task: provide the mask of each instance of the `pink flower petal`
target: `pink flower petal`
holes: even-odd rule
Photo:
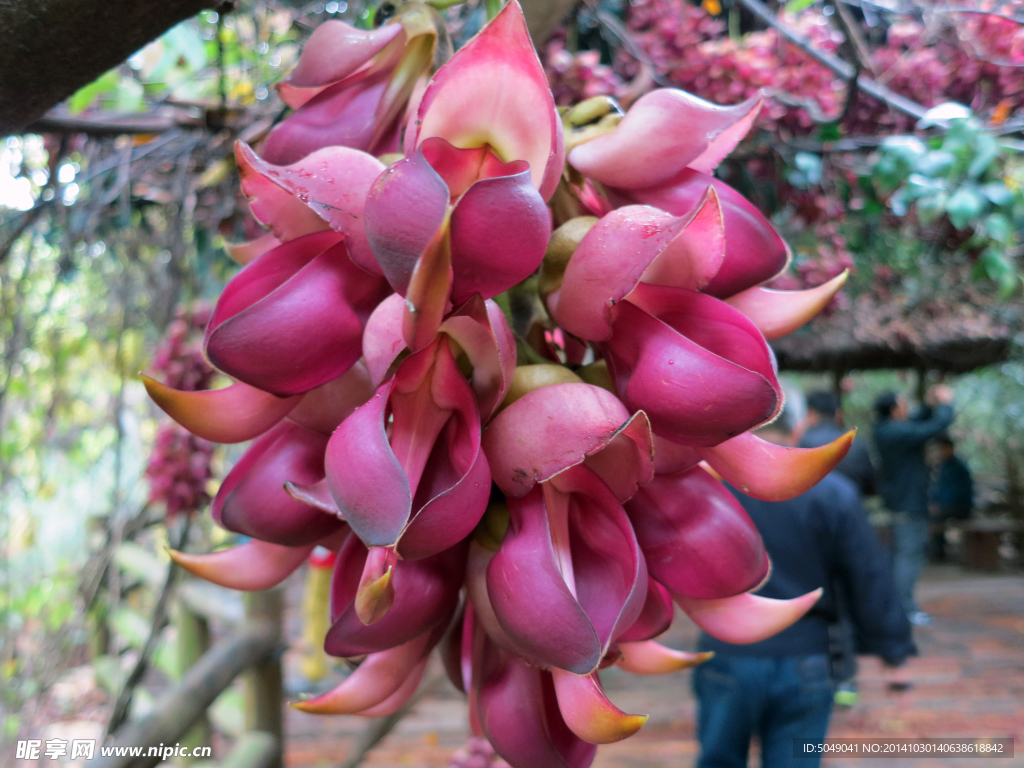
[[[669,629],[673,620],[674,608],[670,594],[667,589],[652,578],[648,577],[647,592],[642,611],[634,623],[624,632],[615,639],[619,644],[649,640],[662,634]]]
[[[768,557],[758,532],[746,513],[730,493],[702,469],[694,468],[678,475],[660,475],[643,487],[627,505],[629,515],[652,577],[673,593],[702,599],[727,597],[753,589],[764,579],[769,569]]]
[[[724,260],[719,272],[704,289],[706,293],[721,298],[731,296],[769,279],[785,269],[791,254],[788,246],[771,224],[754,206],[735,190],[717,179],[690,169],[684,169],[674,177],[657,186],[644,189],[624,191],[611,190],[615,205],[634,203],[650,205],[677,216],[687,214],[698,205],[709,185],[715,189],[721,205],[725,230],[727,234]]]
[[[223,247],[228,256],[237,263],[244,266],[270,250],[277,247],[280,243],[271,231],[253,240],[239,243],[226,242]]]
[[[628,672],[641,675],[658,675],[678,671],[698,665],[715,655],[709,652],[692,653],[671,649],[651,640],[639,642],[620,643],[619,648],[622,655],[616,665]]]
[[[344,146],[334,146],[322,149],[290,165],[274,165],[260,158],[245,143],[237,143],[236,150],[243,192],[250,200],[250,206],[255,217],[273,230],[276,237],[283,242],[330,227],[345,234],[353,260],[366,271],[378,275],[382,274],[368,243],[364,218],[364,207],[372,185],[384,170],[384,165],[371,155]]]
[[[357,407],[368,401],[375,391],[375,387],[370,382],[368,371],[362,361],[357,361],[349,370],[337,378],[330,381],[305,393],[299,403],[288,416],[290,420],[307,428],[329,436]]]
[[[519,3],[510,2],[481,32],[467,43],[435,74],[421,101],[416,121],[409,124],[406,134],[406,155],[430,137],[442,137],[458,147],[471,148],[487,145],[504,161],[524,160],[529,162],[532,182],[546,201],[553,194],[561,174],[564,158],[564,144],[561,121],[558,117],[545,74],[535,51]]]
[[[662,183],[694,162],[708,173],[735,145],[749,129],[761,102],[760,96],[730,107],[717,106],[682,90],[663,88],[649,92],[637,100],[614,131],[577,146],[570,152],[569,161],[582,174],[605,185],[627,189],[642,189]]]
[[[590,768],[597,748],[575,737],[565,724],[558,710],[551,676],[506,655],[485,642],[481,668],[483,679],[479,687],[476,710],[482,730],[499,755],[514,768]]]
[[[500,307],[492,300],[484,301],[476,295],[449,315],[440,327],[440,331],[450,336],[466,354],[473,367],[470,383],[476,396],[482,420],[486,421],[502,402],[511,385],[516,366],[516,344],[514,335]]]
[[[548,305],[558,323],[567,331],[587,340],[605,340],[611,335],[611,315],[613,306],[631,293],[639,282],[696,290],[703,287],[719,269],[724,252],[725,240],[720,208],[714,191],[709,189],[708,195],[697,208],[683,216],[675,217],[648,206],[625,206],[603,217],[583,238],[569,262],[560,289],[548,298]]]
[[[557,669],[552,672],[559,709],[569,728],[580,738],[592,744],[604,744],[618,742],[636,733],[648,720],[648,715],[628,715],[617,708],[606,698],[596,673],[580,676]]]
[[[618,391],[629,407],[646,413],[656,434],[684,446],[714,445],[770,419],[779,404],[779,397],[771,382],[759,371],[750,370],[706,349],[677,331],[668,324],[637,307],[629,300],[616,305],[612,338],[605,345],[605,354]],[[676,293],[681,300],[688,292],[657,288]],[[655,288],[642,285],[637,290]]]
[[[277,423],[297,406],[301,398],[297,396],[281,398],[240,382],[219,390],[183,391],[172,389],[147,376],[141,377],[152,400],[173,419],[198,437],[217,443],[236,443],[253,439]]]
[[[331,588],[331,607],[332,625],[324,642],[328,654],[345,657],[354,657],[387,649],[405,642],[423,633],[431,631],[441,623],[446,626],[456,606],[465,566],[466,547],[458,547],[435,556],[414,561],[400,560],[393,568],[391,582],[394,592],[394,601],[383,617],[371,624],[364,624],[357,614],[356,607],[358,592],[367,559],[367,548],[353,535],[339,551]]]
[[[205,555],[192,554],[169,550],[171,559],[194,576],[226,588],[245,591],[258,591],[271,588],[282,582],[303,563],[316,545],[312,543],[297,547],[285,546],[252,539],[244,544]]]
[[[330,231],[309,235],[287,243],[267,253],[240,271],[224,290],[216,306],[206,334],[206,351],[212,363],[226,373],[259,389],[283,396],[305,392],[343,375],[360,357],[362,326],[371,309],[387,293],[382,281],[355,266],[340,235]]]
[[[632,416],[615,396],[601,388],[583,383],[564,383],[547,386],[530,392],[502,411],[493,419],[484,436],[483,443],[495,483],[510,497],[524,496],[536,483],[546,481],[563,470],[580,463],[618,439],[638,441],[641,448],[632,454],[633,464],[623,470],[632,474],[634,484],[651,475],[650,456],[642,450],[646,443],[645,429],[625,429],[638,415]],[[629,486],[621,475],[615,483],[621,489]]]
[[[765,501],[785,501],[806,492],[837,466],[848,452],[856,433],[854,428],[831,443],[815,448],[791,448],[773,444],[748,433],[737,436],[714,447],[700,449],[699,453],[722,478],[746,494]]]
[[[774,339],[787,335],[811,320],[827,305],[843,286],[849,274],[848,269],[820,286],[805,290],[780,291],[759,287],[750,288],[727,299],[727,303],[740,311],[753,322],[767,339]]]
[[[822,593],[820,588],[802,596],[787,600],[765,598],[747,593],[720,599],[705,600],[675,596],[676,601],[694,623],[707,633],[725,642],[736,644],[747,644],[761,641],[787,628],[801,618],[819,599]]]

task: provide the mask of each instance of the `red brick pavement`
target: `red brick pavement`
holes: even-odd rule
[[[888,679],[878,661],[862,658],[859,678],[860,702],[851,709],[839,709],[832,720],[831,737],[1015,737],[1017,757],[1009,761],[949,758],[863,759],[830,759],[823,764],[829,768],[997,768],[1024,766],[1024,579],[1018,576],[982,576],[951,568],[928,570],[918,590],[922,607],[937,619],[932,626],[915,630],[922,656],[912,659],[905,672],[912,686],[902,694],[888,691]],[[698,750],[693,727],[695,705],[687,673],[645,679],[614,670],[602,676],[611,699],[626,711],[649,713],[652,719],[635,738],[600,748],[594,768],[681,768],[693,765]],[[463,697],[446,683],[436,694],[424,699],[387,739],[371,753],[365,764],[390,768],[444,768],[451,753],[467,739]],[[315,768],[340,764],[366,722],[354,717],[320,718],[289,710],[287,768]],[[682,648],[692,648],[697,632],[682,615],[664,642]]]

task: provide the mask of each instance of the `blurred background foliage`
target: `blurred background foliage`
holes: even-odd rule
[[[5,739],[60,707],[88,710],[94,699],[55,699],[54,684],[72,668],[90,662],[95,685],[113,695],[145,642],[165,570],[167,495],[154,494],[145,472],[190,472],[192,454],[174,455],[166,440],[153,456],[162,423],[138,379],[189,302],[213,299],[236,268],[223,245],[259,234],[239,195],[231,146],[238,137],[256,143],[284,112],[272,86],[290,69],[310,31],[327,18],[371,26],[377,2],[241,0],[221,13],[209,11],[182,23],[79,92],[49,116],[48,130],[0,139],[0,628],[0,731]],[[923,123],[863,94],[753,16],[740,0],[632,0],[585,0],[541,52],[559,104],[606,93],[628,103],[656,85],[677,85],[718,103],[733,103],[760,90],[769,96],[756,129],[718,173],[772,217],[794,247],[794,264],[774,285],[789,289],[818,284],[849,268],[850,288],[828,311],[838,319],[856,302],[879,308],[897,301],[941,315],[953,300],[1012,317],[1020,301],[1024,173],[1019,135],[1024,126],[1024,2],[984,0],[986,13],[958,14],[935,2],[795,0],[774,9],[813,46],[841,57],[933,113]],[[1020,326],[1009,323],[1012,344],[1006,360],[954,378],[961,414],[952,430],[963,455],[984,480],[988,515],[1020,514],[1024,439],[1024,364],[1020,356]],[[915,390],[914,371],[853,371],[841,381],[847,422],[871,430],[870,401],[884,388]],[[480,28],[487,3],[439,0],[458,42]],[[207,467],[189,499],[211,497],[231,457],[210,453]],[[195,549],[210,548],[224,537],[199,513],[188,534]],[[173,630],[168,630],[154,661],[173,677]],[[822,374],[789,375],[806,388],[837,385]],[[219,708],[224,729],[237,720],[230,693]],[[181,520],[168,524],[173,536],[181,535]]]

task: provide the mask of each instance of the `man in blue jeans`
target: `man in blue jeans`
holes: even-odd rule
[[[893,536],[893,561],[894,577],[903,607],[911,622],[916,625],[931,624],[931,617],[919,610],[914,597],[914,588],[926,558],[930,530],[928,496],[930,473],[925,456],[925,444],[945,431],[955,418],[951,404],[955,393],[948,387],[939,385],[930,389],[921,410],[911,419],[906,398],[893,392],[885,392],[878,397],[875,404],[877,420],[874,429],[874,439],[880,458],[879,492],[886,508],[894,513]]]
[[[791,598],[823,586],[823,597],[801,620],[773,637],[751,645],[732,645],[702,634],[699,649],[716,652],[714,657],[694,670],[693,683],[698,702],[698,735],[702,749],[697,768],[746,768],[751,737],[759,736],[763,768],[815,767],[819,757],[794,758],[794,739],[823,739],[826,733],[833,702],[829,628],[836,620],[840,589],[856,630],[858,651],[881,656],[890,667],[899,667],[915,650],[908,623],[896,596],[886,556],[862,508],[855,485],[834,471],[807,493],[785,502],[763,502],[731,489],[760,532],[773,566],[770,578],[757,594],[773,598]]]

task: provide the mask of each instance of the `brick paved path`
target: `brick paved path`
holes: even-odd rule
[[[933,758],[869,760],[847,759],[826,761],[828,768],[1004,768],[1024,766],[1024,579],[1019,576],[979,576],[952,567],[927,571],[918,593],[922,607],[937,619],[932,626],[915,630],[921,657],[911,660],[906,673],[913,686],[903,693],[889,692],[880,664],[871,659],[862,659],[859,680],[860,702],[851,709],[837,710],[829,735],[867,737],[1015,737],[1017,757],[1012,760]],[[600,749],[594,768],[689,768],[697,755],[693,724],[695,704],[689,688],[689,673],[643,678],[613,671],[602,675],[611,700],[627,711],[651,714],[651,719],[637,737]],[[398,729],[373,751],[365,764],[390,768],[444,768],[452,751],[466,741],[464,699],[445,682],[436,694],[424,699]],[[320,718],[289,710],[287,768],[318,768],[340,764],[366,722],[354,717]],[[696,632],[682,615],[665,642],[680,648],[693,648]]]

